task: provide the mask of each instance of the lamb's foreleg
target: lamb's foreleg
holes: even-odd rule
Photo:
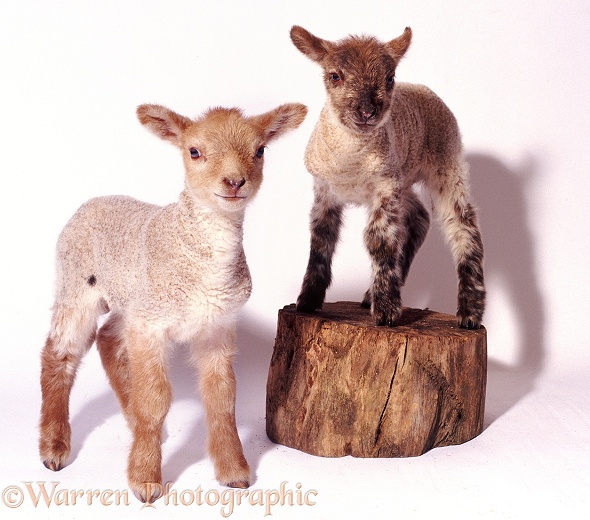
[[[207,435],[208,450],[214,464],[216,478],[223,485],[235,488],[247,488],[250,484],[250,470],[244,455],[242,445],[238,435],[235,417],[236,381],[232,365],[232,360],[235,349],[235,330],[231,329],[222,329],[210,336],[211,343],[207,345],[194,343],[194,357],[200,373],[200,388],[203,402],[206,412],[208,431]]]
[[[364,234],[364,241],[373,263],[373,282],[370,290],[371,310],[377,325],[393,326],[401,313],[401,304],[400,289],[403,280],[402,257],[403,247],[406,241],[406,231],[403,226],[401,200],[398,192],[379,197],[370,209],[369,219]]]
[[[129,484],[136,497],[141,501],[151,503],[161,495],[161,438],[163,424],[171,403],[172,395],[171,388],[166,373],[166,346],[163,340],[148,335],[137,329],[126,332],[127,351],[129,358],[129,369],[130,383],[128,408],[133,430],[133,442],[128,462],[128,476]]]
[[[310,227],[311,231],[309,259],[301,290],[297,300],[297,310],[305,312],[312,312],[322,307],[327,289],[331,283],[332,275],[331,267],[332,259],[339,237],[342,220],[342,205],[338,204],[330,198],[326,190],[316,185],[314,203],[311,212]]]
[[[413,191],[409,191],[404,195],[402,208],[404,213],[403,224],[405,231],[405,239],[400,259],[401,273],[400,285],[404,286],[411,265],[416,253],[424,241],[428,231],[430,223],[430,216],[427,210]],[[369,287],[364,296],[361,305],[365,308],[371,308],[372,300],[372,291]]]

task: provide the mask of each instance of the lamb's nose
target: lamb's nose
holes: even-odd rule
[[[364,118],[365,122],[374,117],[376,113],[376,109],[374,107],[371,112],[364,110],[361,111],[361,116]]]
[[[243,178],[239,180],[225,178],[224,180],[228,185],[236,190],[236,191],[242,187],[246,182],[245,178]]]

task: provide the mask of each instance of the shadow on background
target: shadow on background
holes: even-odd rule
[[[500,288],[507,299],[505,305],[512,314],[518,333],[513,342],[517,355],[515,362],[510,364],[494,360],[494,343],[488,341],[488,379],[485,423],[486,427],[509,410],[534,388],[534,384],[544,365],[546,347],[544,343],[545,315],[543,299],[539,286],[533,234],[528,226],[530,221],[526,197],[529,182],[536,176],[536,164],[531,160],[519,170],[511,170],[498,159],[485,154],[467,154],[471,170],[472,197],[479,209],[479,218],[485,251],[485,272],[489,302],[494,296],[494,290]],[[413,302],[420,302],[432,309],[454,314],[456,309],[457,280],[449,249],[444,240],[435,222],[413,265],[403,294],[405,303],[411,306]]]
[[[494,282],[502,285],[505,293],[510,299],[510,305],[519,332],[518,343],[518,354],[514,366],[494,361],[490,362],[488,370],[488,390],[486,426],[505,413],[535,387],[535,382],[545,365],[546,351],[545,338],[546,324],[545,307],[538,277],[534,238],[531,230],[527,199],[528,185],[538,173],[536,164],[532,159],[517,171],[511,171],[497,159],[486,155],[472,154],[467,157],[472,170],[473,194],[480,207],[483,234],[487,245],[486,268],[488,275],[494,277]],[[491,350],[493,358],[493,344]]]

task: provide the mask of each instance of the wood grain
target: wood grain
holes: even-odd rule
[[[464,443],[481,433],[483,427],[487,366],[486,329],[466,330],[458,327],[454,316],[431,311],[405,308],[398,326],[392,328],[376,326],[368,310],[353,302],[324,303],[324,309],[313,314],[298,313],[292,304],[279,311],[277,333],[267,384],[266,422],[267,434],[272,441],[315,455],[331,457],[350,455],[357,457],[401,457],[418,456],[436,447]]]

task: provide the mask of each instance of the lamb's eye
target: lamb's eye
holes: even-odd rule
[[[256,157],[261,158],[264,154],[265,147],[264,146],[260,146],[256,152]]]
[[[393,87],[394,83],[394,75],[392,74],[386,78],[386,86],[388,89]]]
[[[196,159],[197,159],[202,156],[201,155],[200,151],[194,147],[191,147],[189,150],[191,158]]]
[[[341,81],[341,77],[338,73],[334,72],[332,72],[329,74],[329,78],[332,83],[337,83]]]

